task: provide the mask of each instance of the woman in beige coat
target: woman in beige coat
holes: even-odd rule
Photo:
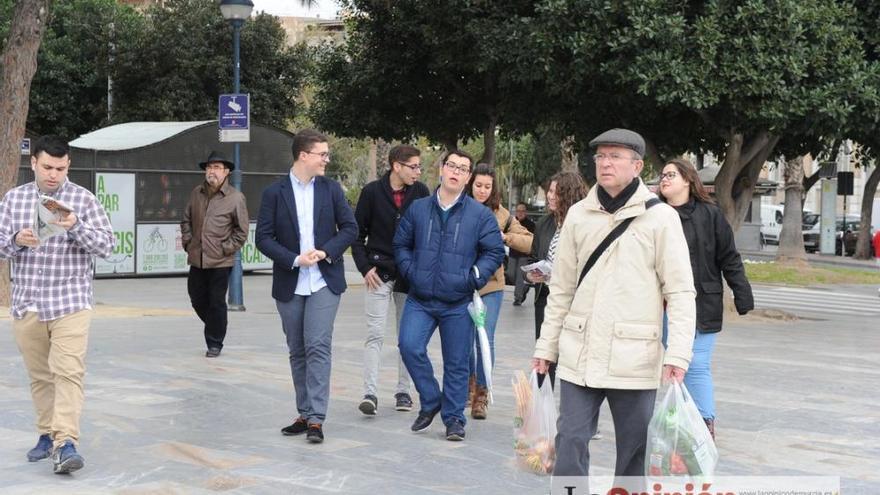
[[[481,163],[474,168],[468,190],[472,197],[489,208],[494,212],[506,246],[521,252],[530,252],[533,235],[515,219],[507,209],[500,205],[501,197],[500,190],[493,166]],[[503,265],[494,274],[483,289],[479,292],[486,306],[486,331],[491,351],[491,357],[493,365],[495,361],[494,335],[503,297],[505,283]],[[476,346],[476,351],[471,359],[470,393],[471,415],[474,419],[483,419],[487,418],[488,394],[486,386],[486,379],[482,364],[479,346]]]

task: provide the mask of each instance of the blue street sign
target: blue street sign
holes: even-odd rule
[[[218,118],[220,130],[245,130],[249,129],[249,94],[223,94],[219,96],[219,114]]]
[[[30,138],[23,138],[20,145],[20,154],[24,156],[29,156],[31,153],[31,142]]]

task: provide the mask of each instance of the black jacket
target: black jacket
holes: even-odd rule
[[[355,217],[359,227],[359,235],[351,247],[353,259],[359,271],[364,275],[373,267],[377,267],[377,273],[383,281],[395,280],[395,292],[408,292],[407,282],[402,278],[398,278],[397,268],[394,258],[392,244],[396,229],[403,214],[414,200],[427,196],[431,193],[423,183],[417,182],[406,188],[403,204],[399,210],[394,203],[390,181],[390,171],[378,179],[369,183],[362,189],[355,211]]]
[[[551,241],[555,233],[557,228],[555,216],[552,212],[538,219],[533,234],[533,238],[531,250],[529,257],[531,263],[546,259],[547,257]],[[546,299],[548,292],[545,290],[546,284],[536,284],[536,301]]]
[[[732,229],[717,206],[692,200],[688,203],[676,208],[680,216],[690,252],[696,292],[697,328],[701,333],[713,333],[721,330],[723,315],[723,292],[722,275],[733,292],[736,309],[739,314],[744,314],[755,308],[751,287],[746,277],[741,257],[736,248]]]

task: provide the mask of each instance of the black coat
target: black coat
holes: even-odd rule
[[[378,179],[369,183],[362,189],[355,211],[355,216],[359,229],[358,237],[351,247],[353,259],[359,271],[364,275],[375,266],[380,278],[385,281],[396,280],[394,291],[399,292],[408,292],[408,286],[403,277],[399,278],[393,253],[392,244],[396,229],[403,214],[414,200],[428,196],[430,192],[423,183],[417,182],[406,188],[404,200],[400,209],[396,207],[393,198],[389,172]]]
[[[552,239],[555,234],[557,227],[555,216],[553,213],[549,213],[538,220],[534,230],[531,251],[529,257],[531,263],[546,259]],[[547,296],[546,284],[536,284],[536,304],[543,303]]]
[[[692,200],[688,204],[676,207],[682,222],[690,253],[696,291],[697,329],[702,333],[713,333],[721,330],[723,315],[723,292],[722,275],[733,292],[736,309],[739,314],[744,314],[755,308],[751,287],[746,277],[741,257],[736,248],[732,229],[717,206]]]

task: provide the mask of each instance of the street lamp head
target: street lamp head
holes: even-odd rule
[[[242,21],[247,19],[250,15],[254,7],[252,0],[220,0],[220,9],[223,16],[226,20],[233,21]]]

